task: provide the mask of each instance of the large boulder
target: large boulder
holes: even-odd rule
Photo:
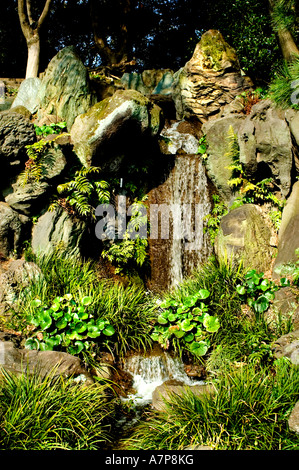
[[[84,367],[80,359],[65,352],[51,351],[39,351],[16,348],[12,341],[2,341],[0,338],[0,378],[2,369],[6,371],[17,375],[26,374],[30,375],[35,374],[43,377],[50,375],[54,378],[61,376],[65,378],[74,377],[80,377],[84,382],[93,383],[93,380],[91,376]]]
[[[10,316],[10,311],[16,304],[21,293],[25,293],[27,288],[31,282],[37,282],[43,276],[39,267],[35,263],[26,261],[21,259],[9,261],[5,267],[0,269],[0,315]]]
[[[24,106],[32,114],[36,113],[38,109],[39,105],[38,94],[40,87],[42,81],[38,78],[28,78],[21,83],[17,96],[12,104],[11,109],[15,108],[19,106]]]
[[[207,148],[207,152],[206,167],[208,176],[215,186],[222,198],[226,203],[230,203],[234,196],[232,189],[229,185],[228,182],[232,175],[232,171],[227,168],[228,166],[232,164],[232,158],[227,154],[228,150],[228,133],[231,126],[235,134],[237,134],[244,120],[245,116],[241,114],[237,115],[229,115],[216,120],[209,121],[203,125],[202,130],[206,136]]]
[[[67,162],[65,157],[59,145],[53,143],[52,146],[47,147],[44,152],[41,160],[42,168],[42,175],[39,181],[29,181],[25,184],[18,179],[15,183],[12,184],[12,191],[5,198],[6,203],[15,210],[27,216],[30,216],[39,214],[43,207],[44,203],[48,200],[50,195],[56,188],[57,183],[59,179],[63,174],[66,168]]]
[[[209,118],[219,114],[223,106],[230,102],[243,91],[252,87],[252,81],[241,73],[240,65],[235,51],[224,39],[220,32],[215,30],[210,30],[203,34],[200,41],[197,45],[191,59],[174,76],[173,93],[172,95],[176,105],[177,115],[177,119],[187,118],[191,116],[195,116],[202,122],[206,122]]]
[[[105,161],[114,159],[116,155],[124,154],[130,148],[134,150],[134,145],[137,145],[139,135],[144,135],[148,137],[157,135],[161,128],[161,109],[157,106],[152,104],[147,98],[137,91],[131,90],[119,90],[111,97],[97,103],[84,114],[77,117],[71,131],[71,139],[74,145],[74,150],[81,162],[85,166],[101,166]]]
[[[295,330],[297,331],[293,331],[281,337],[274,342],[272,347],[274,356],[278,359],[284,357],[289,358],[292,363],[299,366],[299,329]]]
[[[122,76],[121,81],[126,89],[132,89],[137,91],[147,96],[153,94],[168,95],[172,95],[173,71],[169,69],[153,70],[144,70],[141,74],[134,72],[130,73],[126,73]]]
[[[35,225],[34,225],[32,233],[32,248],[34,253],[45,255],[53,253],[57,249],[62,248],[70,254],[75,255],[80,254],[80,250],[82,243],[86,226],[85,222],[73,218],[65,211],[59,208],[51,212],[47,212],[40,217]]]
[[[30,145],[36,142],[36,135],[34,125],[25,117],[18,113],[12,112],[4,112],[0,114],[0,162],[1,166],[0,185],[1,188],[8,186],[10,178],[19,173],[24,167],[25,162],[28,158],[26,152],[26,145]]]
[[[30,220],[25,216],[20,215],[15,211],[5,202],[0,202],[0,251],[1,257],[7,258],[17,256],[15,255],[19,254],[22,247],[22,244],[25,239],[29,229],[30,224]]]
[[[298,400],[290,415],[288,421],[288,425],[290,430],[299,434],[299,402]]]
[[[298,259],[298,255],[296,255],[296,251],[299,247],[299,180],[292,186],[292,192],[283,210],[281,223],[278,235],[278,250],[273,269],[273,275],[279,277],[282,268],[286,265],[295,263]]]
[[[255,269],[259,272],[265,272],[270,270],[273,253],[273,248],[271,244],[272,233],[271,226],[267,224],[259,206],[251,204],[246,204],[231,211],[221,219],[219,231],[215,240],[215,252],[219,258],[231,258],[238,262],[242,260],[245,268],[250,269]]]
[[[242,123],[239,130],[240,161],[244,164],[247,174],[257,176],[259,180],[264,178],[273,177],[275,182],[281,193],[282,198],[287,197],[290,191],[291,185],[291,174],[293,163],[292,140],[290,130],[283,112],[273,106],[270,100],[263,100],[253,106],[251,112]]]
[[[205,394],[210,394],[214,392],[214,387],[208,384],[204,384],[186,385],[178,381],[172,379],[166,381],[155,389],[152,395],[152,408],[157,411],[165,411],[165,401],[167,402],[172,395],[181,396],[191,391],[194,395],[201,397]]]
[[[66,121],[69,131],[75,119],[78,115],[86,112],[97,100],[96,95],[92,90],[87,70],[73,47],[70,46],[63,49],[52,59],[42,77],[38,94],[39,108],[37,119],[39,125],[48,121]]]

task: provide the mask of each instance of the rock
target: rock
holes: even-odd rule
[[[25,373],[30,375],[35,374],[43,377],[52,374],[54,379],[60,376],[65,378],[72,377],[79,377],[83,375],[86,382],[93,383],[93,379],[83,366],[80,359],[65,352],[51,351],[40,351],[15,348],[12,342],[0,340],[0,377],[2,368],[5,370],[18,375]]]
[[[214,389],[213,385],[193,385],[191,386],[183,384],[175,380],[167,380],[161,385],[156,388],[153,393],[152,398],[152,408],[158,411],[165,411],[165,405],[164,401],[167,400],[173,394],[180,396],[185,395],[183,394],[190,391],[197,396],[201,396],[205,394],[209,394],[213,393]]]
[[[278,359],[282,357],[286,357],[290,359],[293,364],[299,365],[299,329],[291,332],[281,337],[273,343],[272,348],[275,357]]]
[[[34,126],[27,118],[18,113],[10,112],[0,113],[0,160],[1,166],[0,187],[8,186],[10,177],[17,175],[24,167],[25,162],[28,158],[26,152],[26,145],[30,145],[37,141]]]
[[[56,184],[66,168],[67,162],[65,157],[60,147],[56,144],[53,145],[45,150],[41,161],[43,166],[42,175],[39,181],[35,181],[29,182],[23,185],[19,180],[12,184],[13,192],[9,193],[5,198],[5,200],[10,207],[19,212],[28,216],[39,214],[43,207],[45,202],[56,187]]]
[[[187,132],[180,132],[181,121],[178,121],[163,129],[160,135],[161,135],[163,143],[163,147],[161,149],[164,154],[170,154],[175,155],[178,153],[185,153],[191,155],[197,154],[198,148],[199,147],[198,138],[191,134]]]
[[[276,184],[280,190],[282,198],[287,197],[290,191],[291,185],[291,174],[293,162],[292,141],[290,131],[282,111],[276,109],[270,100],[263,100],[253,106],[251,112],[242,123],[239,129],[239,133],[240,161],[244,164],[247,174],[257,176],[259,180],[270,177],[273,177]]]
[[[21,114],[21,115],[29,120],[31,119],[32,115],[28,109],[21,105],[19,105],[4,112],[5,114],[10,113],[10,114],[13,113]]]
[[[25,292],[27,287],[29,286],[31,282],[37,282],[43,276],[39,267],[35,263],[26,261],[22,259],[9,261],[5,270],[2,270],[2,274],[0,274],[0,315],[9,315],[9,310],[14,307],[14,305],[17,301],[21,292]]]
[[[299,180],[293,185],[291,194],[287,201],[282,213],[282,218],[278,235],[278,251],[273,268],[273,277],[280,277],[283,267],[289,264],[293,264],[294,265],[298,258],[296,251],[299,247]]]
[[[290,430],[296,432],[298,435],[299,433],[299,401],[298,401],[292,411],[289,417],[288,421],[288,425]]]
[[[38,93],[39,107],[37,118],[38,125],[40,125],[48,121],[53,122],[50,117],[54,118],[54,122],[66,121],[69,131],[77,116],[87,111],[97,100],[95,93],[92,90],[87,70],[73,47],[70,46],[63,49],[52,59],[43,75]]]
[[[228,132],[231,125],[236,135],[239,129],[242,124],[245,117],[244,115],[228,115],[228,116],[215,120],[210,121],[203,125],[202,132],[206,135],[207,149],[206,169],[209,177],[216,187],[223,200],[228,204],[233,200],[234,194],[231,187],[228,185],[228,181],[232,176],[232,171],[227,168],[228,166],[232,164],[232,159],[226,154],[228,150]]]
[[[147,96],[152,94],[167,95],[172,95],[173,71],[169,69],[163,69],[161,70],[145,70],[140,74],[135,72],[131,73],[126,73],[122,75],[121,81],[125,88],[135,90]]]
[[[11,109],[16,108],[14,107],[22,106],[29,110],[32,115],[37,112],[39,105],[38,94],[41,84],[41,80],[38,78],[28,78],[22,82],[19,88],[17,96],[12,104]]]
[[[85,166],[102,166],[108,155],[113,159],[118,154],[123,154],[128,145],[132,148],[132,137],[137,144],[138,136],[142,135],[151,136],[156,136],[161,129],[161,111],[159,107],[151,104],[149,100],[138,92],[133,90],[119,90],[110,98],[108,98],[94,105],[88,112],[77,117],[71,131],[71,139],[74,145],[74,150],[81,162]]]
[[[58,248],[63,248],[70,255],[79,255],[86,226],[85,222],[76,219],[69,216],[67,212],[59,208],[51,212],[47,212],[40,217],[35,225],[34,225],[32,233],[32,249],[35,254],[39,253],[45,255],[50,254]]]
[[[215,244],[215,251],[218,258],[224,257],[231,258],[236,261],[243,261],[245,269],[255,269],[259,272],[264,272],[270,269],[273,253],[273,249],[270,245],[270,241],[272,234],[270,227],[266,224],[259,207],[251,204],[246,204],[231,211],[221,219],[219,231],[216,237]]]
[[[284,318],[292,317],[292,322],[295,329],[299,327],[299,303],[298,305],[299,290],[295,291],[294,285],[291,287],[287,287],[281,288],[275,292],[275,298],[273,302],[273,306],[275,311],[280,313]]]
[[[20,215],[11,208],[8,204],[4,202],[0,202],[0,254],[5,258],[14,257],[19,254],[23,243],[29,230],[30,221],[27,217]]]
[[[177,115],[177,119],[189,118],[191,116],[196,116],[201,122],[205,122],[210,118],[215,116],[220,113],[223,106],[231,102],[238,95],[243,91],[252,87],[252,83],[250,79],[242,75],[238,59],[235,51],[224,39],[220,32],[215,30],[210,30],[203,34],[200,41],[197,45],[191,59],[186,63],[184,67],[174,74],[173,92],[172,95],[176,105]]]

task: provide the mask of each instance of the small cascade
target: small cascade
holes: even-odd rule
[[[192,380],[184,371],[184,365],[180,359],[171,357],[168,353],[163,351],[158,355],[154,355],[144,356],[138,355],[127,358],[124,363],[124,370],[133,376],[133,386],[134,394],[130,394],[125,400],[133,400],[137,406],[143,407],[150,403],[152,399],[152,394],[156,387],[162,384],[166,381],[172,379],[176,380],[186,385],[191,385],[202,384],[205,382]]]

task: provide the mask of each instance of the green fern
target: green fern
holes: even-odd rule
[[[87,218],[91,217],[95,219],[95,207],[100,204],[110,203],[110,198],[109,183],[103,180],[97,181],[93,181],[93,177],[100,172],[100,168],[96,167],[92,167],[86,168],[84,167],[77,171],[76,171],[74,179],[58,186],[57,191],[61,197],[52,202],[49,208],[49,211],[53,211],[59,206],[67,210],[72,214],[76,214],[83,218]]]

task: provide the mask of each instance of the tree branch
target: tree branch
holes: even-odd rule
[[[30,25],[34,24],[33,23],[33,20],[31,12],[31,0],[26,0],[27,14],[28,20]]]
[[[50,8],[50,7],[52,0],[46,0],[46,2],[42,13],[38,21],[37,28],[37,30],[39,30],[43,23],[45,19],[49,12]]]
[[[28,20],[27,7],[27,1],[25,6],[25,0],[18,0],[18,12],[21,28],[26,40],[30,37],[31,33],[31,28]],[[26,0],[29,1],[31,0]]]

